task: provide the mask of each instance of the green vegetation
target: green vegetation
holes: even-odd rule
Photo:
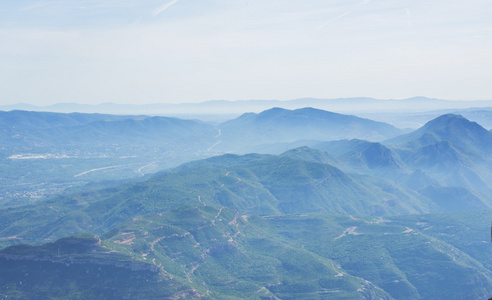
[[[3,295],[45,295],[48,287],[52,287],[55,295],[80,293],[86,299],[95,293],[120,287],[118,294],[133,298],[144,297],[170,297],[186,293],[189,298],[232,299],[238,298],[259,299],[264,298],[307,299],[333,297],[340,299],[403,299],[437,298],[458,299],[465,297],[484,298],[492,293],[492,255],[489,242],[482,243],[484,233],[489,233],[488,224],[478,225],[483,221],[492,219],[492,211],[453,214],[396,216],[387,218],[315,214],[272,216],[243,215],[234,210],[197,205],[183,207],[161,213],[151,213],[134,218],[101,235],[100,239],[90,234],[66,238],[40,246],[15,245],[0,251],[0,264],[5,267],[0,272]],[[29,276],[20,286],[18,282],[27,272]],[[86,274],[99,274],[100,281]],[[103,292],[99,297],[103,299],[112,298]],[[16,276],[2,276],[8,272]]]
[[[146,213],[165,211],[185,205],[210,205],[216,207],[226,207],[237,210],[242,213],[263,215],[303,213],[322,211],[345,214],[388,215],[406,213],[428,212],[433,208],[410,193],[380,181],[359,176],[353,177],[330,165],[291,158],[284,156],[262,155],[226,155],[186,164],[174,170],[160,173],[144,181],[90,192],[86,191],[59,197],[29,206],[0,210],[0,236],[7,238],[13,236],[17,238],[0,240],[0,244],[7,245],[18,242],[39,243],[87,231],[100,234],[127,220]]]

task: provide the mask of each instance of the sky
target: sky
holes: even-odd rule
[[[68,102],[88,104],[112,103],[186,103],[219,100],[271,99],[284,100],[308,97],[329,99],[347,97],[370,97],[382,99],[400,99],[421,96],[452,100],[492,100],[492,1],[486,0],[184,0],[2,0],[0,6],[0,105],[26,103],[41,105]]]

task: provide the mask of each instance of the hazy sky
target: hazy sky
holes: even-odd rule
[[[112,102],[118,103],[199,102],[215,99],[235,100],[248,99],[292,99],[304,97],[330,98],[363,96],[389,99],[424,96],[448,99],[492,99],[492,1],[486,0],[238,0],[2,0],[0,6],[0,105],[22,102],[45,105],[61,102],[95,103]]]

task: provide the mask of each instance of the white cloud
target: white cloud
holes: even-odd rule
[[[177,0],[173,0],[157,8],[152,11],[152,16],[154,17],[160,14],[173,5],[177,2],[179,1]]]

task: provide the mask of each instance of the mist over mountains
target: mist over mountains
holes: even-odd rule
[[[405,99],[379,99],[364,97],[354,98],[320,99],[316,98],[303,98],[284,101],[274,100],[243,100],[237,101],[213,100],[197,103],[166,104],[162,103],[135,105],[137,104],[128,104],[106,103],[93,105],[72,103],[60,103],[52,105],[42,106],[33,105],[24,103],[0,106],[0,110],[8,111],[15,110],[38,111],[69,113],[77,112],[82,113],[90,113],[128,115],[158,115],[173,116],[185,118],[198,118],[210,120],[219,120],[231,119],[247,112],[258,113],[276,107],[292,110],[309,107],[340,113],[359,115],[363,117],[375,117],[380,121],[399,124],[404,128],[409,127],[413,128],[421,126],[416,124],[422,124],[442,114],[454,112],[458,110],[473,119],[478,118],[486,120],[482,115],[490,113],[492,105],[492,101],[463,101],[439,99],[423,97],[416,97]],[[395,114],[404,116],[404,120],[394,119]],[[473,113],[477,110],[481,113]]]
[[[0,167],[2,174],[0,211],[0,295],[27,299],[53,297],[103,298],[266,299],[439,299],[487,298],[492,295],[492,253],[489,240],[492,201],[492,132],[458,114],[442,114],[415,130],[398,128],[387,123],[308,107],[291,110],[277,107],[257,113],[246,113],[228,121],[216,123],[159,116],[38,112],[18,111],[0,112]],[[423,99],[411,99],[406,102],[417,103]]]

